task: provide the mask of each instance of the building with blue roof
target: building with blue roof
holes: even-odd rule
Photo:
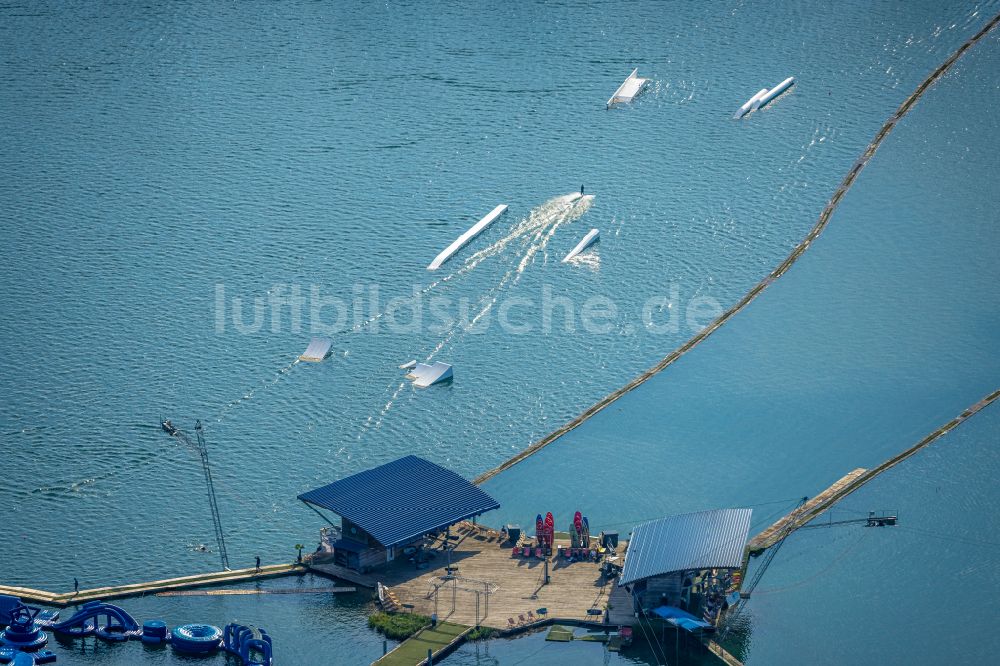
[[[499,507],[499,503],[479,487],[452,471],[419,457],[410,455],[369,470],[364,471],[301,494],[297,497],[326,519],[332,527],[326,530],[325,549],[336,565],[364,572],[389,562],[422,542],[426,536],[446,530],[449,526]],[[339,524],[325,515],[324,509],[339,517]]]

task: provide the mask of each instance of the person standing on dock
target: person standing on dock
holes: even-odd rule
[[[261,569],[260,564],[261,564],[261,560],[259,555],[258,554],[255,558],[255,573],[260,573]]]
[[[78,579],[74,576],[74,593],[77,594],[79,593],[79,583]]]

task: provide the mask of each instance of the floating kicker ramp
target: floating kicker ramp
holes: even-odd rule
[[[306,350],[299,358],[301,361],[316,362],[322,362],[329,354],[332,346],[332,342],[329,338],[316,337],[311,340]]]
[[[761,98],[768,93],[767,88],[763,88],[740,107],[736,112],[733,117],[737,119],[741,118],[748,113],[755,103]]]
[[[575,257],[599,239],[599,229],[592,229],[577,245],[572,251],[570,251],[562,261],[564,263],[569,261]]]
[[[619,103],[628,103],[633,101],[636,96],[642,91],[649,79],[639,77],[637,73],[638,69],[636,67],[616,91],[608,101],[606,105],[609,108]]]
[[[495,207],[492,211],[459,237],[435,258],[427,268],[427,270],[436,270],[467,244],[480,234],[508,209],[508,205],[502,204]]]
[[[412,380],[415,386],[425,388],[437,383],[441,383],[453,378],[453,369],[451,365],[441,362],[436,362],[431,364],[416,363],[410,370],[406,377]]]
[[[754,111],[764,106],[781,94],[795,83],[795,77],[788,77],[757,100],[752,107]]]
[[[753,96],[736,111],[734,118],[738,119],[749,113],[756,111],[761,108],[780,95],[795,84],[795,77],[789,77],[771,89],[763,89]]]

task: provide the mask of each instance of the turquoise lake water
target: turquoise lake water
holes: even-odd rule
[[[7,481],[0,487],[2,582],[63,591],[76,575],[84,587],[214,569],[218,561],[191,546],[213,542],[198,460],[156,428],[161,416],[189,429],[199,417],[205,425],[233,565],[290,559],[296,542],[312,543],[320,524],[294,497],[304,490],[407,453],[421,454],[470,476],[491,468],[650,366],[693,334],[699,307],[729,306],[788,255],[883,121],[927,74],[996,12],[999,4],[925,3],[895,7],[855,2],[791,10],[760,3],[693,5],[578,3],[515,9],[416,4],[353,8],[317,4],[135,7],[129,4],[4,5],[0,78],[0,193],[7,215],[0,229],[0,431]],[[998,322],[996,205],[998,41],[992,34],[963,58],[894,130],[804,259],[745,311],[681,361],[546,450],[486,484],[503,506],[487,523],[526,522],[539,511],[588,513],[593,525],[627,530],[636,519],[718,506],[758,504],[815,493],[856,466],[871,466],[908,446],[996,387]],[[749,663],[795,663],[802,645],[820,645],[821,659],[878,662],[877,636],[901,626],[900,604],[917,619],[966,603],[997,581],[969,574],[956,584],[946,573],[983,563],[983,547],[959,542],[933,567],[902,531],[870,535],[812,588],[753,599],[741,640]],[[309,594],[135,600],[122,604],[139,616],[222,623],[237,618],[270,628],[283,661],[369,663],[383,642],[364,627],[364,599],[323,600]],[[914,488],[928,454],[867,489],[847,502],[859,510],[896,507],[914,529],[964,536],[983,527],[971,509],[997,498],[990,465],[939,464],[942,487],[969,489],[943,505]],[[250,303],[297,289],[350,304],[331,359],[320,365],[294,364],[318,324],[334,324],[334,305],[314,316],[308,297],[296,328],[290,307],[266,308],[255,332]],[[780,553],[760,589],[821,570],[862,528],[817,531]],[[864,619],[864,587],[848,577],[853,562],[879,571],[889,542],[910,582],[935,578],[934,594],[883,592],[880,620]],[[498,203],[510,204],[507,215],[436,274],[424,268],[443,247]],[[421,391],[404,382],[396,365],[413,358],[453,362],[455,383]],[[455,663],[515,663],[539,647],[530,639],[463,648]],[[770,107],[738,123],[729,116],[749,95],[794,73],[800,83]],[[606,98],[636,65],[651,89],[631,107],[605,111]],[[585,332],[579,312],[590,295],[608,296],[617,308],[604,333]],[[394,296],[422,306],[420,327],[370,319]],[[940,654],[954,654],[990,617],[983,611],[953,622]],[[432,297],[450,298],[449,316],[481,316],[484,332],[434,324]],[[984,413],[950,436],[972,447],[996,439]],[[584,263],[565,265],[559,259],[593,226],[602,240]],[[553,331],[542,331],[545,299],[568,298],[576,314],[570,331],[556,308]],[[140,647],[96,648],[102,663],[134,659]],[[595,199],[572,207],[557,200],[582,185]],[[505,303],[512,323],[533,328],[521,335],[497,324]],[[778,502],[758,507],[755,524],[789,506]],[[847,631],[861,638],[857,653],[832,638]],[[232,322],[236,297],[244,302],[241,324]],[[910,640],[911,655],[931,654]]]

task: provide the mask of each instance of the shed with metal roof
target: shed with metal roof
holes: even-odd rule
[[[337,564],[358,570],[367,569],[392,560],[402,551],[427,535],[447,529],[450,525],[497,508],[500,504],[480,488],[451,470],[414,455],[410,455],[369,470],[363,471],[299,495],[299,499],[321,514],[320,509],[328,510],[341,518],[341,524],[328,531],[327,544]]]
[[[633,530],[619,585],[626,585],[641,579],[678,571],[720,568],[740,568],[746,547],[752,510],[747,508],[732,508],[669,516],[638,525]]]
[[[742,568],[750,525],[752,510],[748,508],[732,508],[669,516],[638,525],[633,529],[618,586],[630,586],[635,610],[649,610],[665,604],[696,612],[717,611],[716,602],[734,585],[733,572]]]

